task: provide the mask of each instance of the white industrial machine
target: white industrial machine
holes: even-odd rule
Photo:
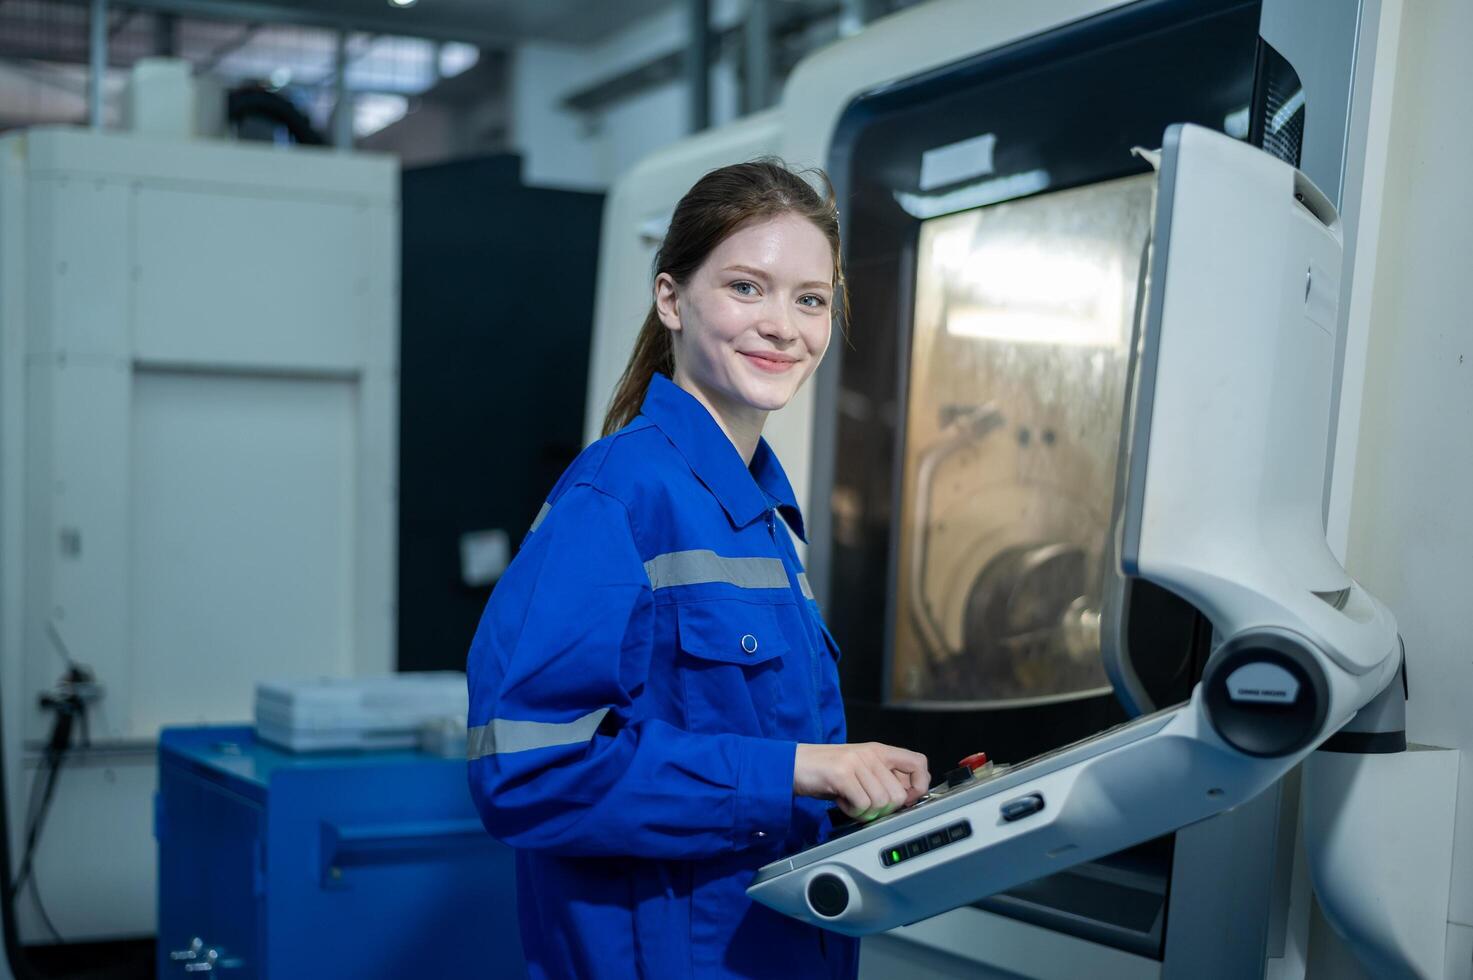
[[[397,164],[390,158],[162,135],[52,127],[0,136],[0,664],[11,853],[23,860],[28,802],[54,771],[46,746],[62,707],[81,711],[33,855],[34,873],[57,933],[65,940],[147,935],[154,929],[156,738],[162,725],[247,721],[256,682],[264,678],[387,673],[394,668],[398,314]],[[25,890],[17,903],[22,943],[55,942]]]
[[[1319,515],[1334,354],[1333,333],[1341,250],[1339,217],[1322,193],[1294,168],[1228,136],[1185,125],[1167,130],[1163,147],[1145,316],[1141,331],[1119,532],[1124,569],[1187,598],[1210,618],[1221,640],[1190,700],[1019,765],[941,785],[917,804],[760,870],[748,894],[780,911],[855,936],[917,921],[1182,827],[1255,798],[1396,681],[1402,654],[1392,615],[1347,575],[1328,549]]]

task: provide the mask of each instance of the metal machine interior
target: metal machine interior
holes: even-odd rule
[[[1108,684],[1100,659],[1099,609],[1108,570],[1105,559],[1141,252],[1148,236],[1153,179],[1140,174],[931,219],[920,226],[913,342],[906,387],[898,567],[899,613],[894,620],[891,697],[900,701],[1009,701],[1099,694]]]

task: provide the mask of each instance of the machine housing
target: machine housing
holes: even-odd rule
[[[1326,546],[1320,514],[1334,345],[1323,322],[1333,323],[1340,244],[1338,217],[1323,195],[1294,168],[1236,140],[1194,126],[1174,126],[1164,136],[1145,312],[1139,328],[1119,534],[1123,567],[1189,600],[1209,618],[1221,640],[1189,701],[979,780],[939,790],[910,808],[760,870],[748,894],[782,912],[857,936],[907,924],[1182,827],[1253,799],[1346,722],[1394,679],[1402,661],[1390,611],[1348,578]]]

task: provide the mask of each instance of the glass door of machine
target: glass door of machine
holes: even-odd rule
[[[1101,659],[1100,623],[1103,589],[1110,576],[1106,551],[1140,257],[1148,235],[1154,179],[1136,175],[929,219],[920,225],[900,485],[897,615],[893,616],[889,700],[1003,705],[1106,694],[1109,686]]]
[[[884,741],[923,751],[938,776],[977,750],[1015,764],[1128,719],[1101,655],[1131,647],[1131,672],[1159,707],[1184,700],[1197,676],[1210,632],[1193,609],[1169,594],[1120,579],[1111,544],[1122,426],[1145,247],[1151,222],[1154,176],[1132,147],[1156,148],[1167,125],[1187,121],[1247,137],[1258,31],[1258,4],[1231,0],[1140,0],[862,96],[841,118],[828,165],[839,196],[850,299],[850,335],[832,350],[818,378],[814,484],[829,491],[829,508],[810,514],[810,572],[844,657],[840,665],[851,739]],[[1161,957],[1173,845],[1169,837],[978,903],[986,908],[1156,958]]]

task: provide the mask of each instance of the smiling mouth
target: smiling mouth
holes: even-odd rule
[[[744,358],[764,372],[775,374],[783,373],[794,366],[798,361],[786,358],[769,357],[747,352],[740,352]]]

